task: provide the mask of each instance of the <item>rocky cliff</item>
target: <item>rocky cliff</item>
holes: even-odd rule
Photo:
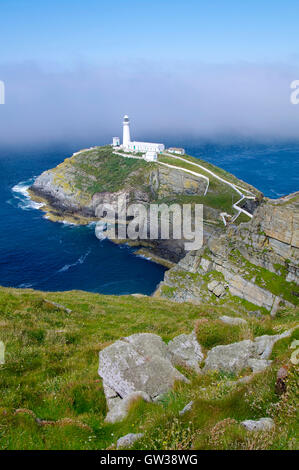
[[[159,286],[156,295],[173,299],[179,302],[188,301],[200,303],[230,303],[234,306],[241,302],[254,312],[270,312],[274,315],[280,306],[298,305],[299,291],[298,287],[299,275],[298,265],[299,253],[299,193],[295,193],[284,198],[264,201],[256,210],[251,221],[238,226],[230,225],[223,234],[211,237],[205,247],[198,251],[189,253],[173,268],[166,273],[164,282]]]
[[[209,175],[209,186],[207,191],[207,173],[201,170],[199,176],[187,170],[194,169],[190,162],[191,157],[185,162],[174,160],[176,168],[171,160],[165,155],[161,160],[161,164],[155,163],[147,163],[142,159],[126,158],[121,153],[115,154],[110,146],[84,150],[76,153],[56,167],[41,174],[35,181],[30,190],[32,198],[45,203],[42,209],[47,212],[47,217],[54,221],[66,220],[74,223],[85,224],[97,219],[97,207],[103,203],[112,205],[117,212],[117,201],[120,196],[127,204],[141,202],[147,206],[152,202],[161,203],[204,203],[204,237],[206,242],[212,233],[222,231],[224,227],[221,213],[230,211],[233,215],[232,201],[236,202],[239,196],[231,187],[214,178]],[[160,240],[138,241],[133,244],[144,246],[153,258],[162,262],[177,262],[187,254],[184,248],[184,240]],[[257,196],[261,196],[258,191],[217,167],[213,167],[221,176],[225,175],[237,184],[242,184],[249,190],[255,191]],[[206,163],[207,172],[212,166]],[[172,167],[168,166],[170,160]],[[182,165],[181,169],[176,166]]]
[[[76,223],[88,223],[92,220],[98,220],[97,208],[104,204],[111,204],[117,214],[119,197],[128,204],[141,202],[149,208],[150,203],[202,203],[204,207],[204,246],[200,251],[186,252],[184,246],[185,240],[138,240],[130,242],[143,247],[144,253],[172,268],[165,275],[164,281],[155,294],[180,302],[188,301],[200,303],[230,303],[235,306],[242,301],[251,311],[270,312],[274,314],[281,305],[298,304],[298,228],[299,224],[298,193],[276,200],[267,200],[255,189],[222,170],[203,161],[190,158],[175,160],[164,153],[157,163],[148,163],[139,158],[128,158],[122,153],[114,153],[112,147],[97,147],[76,153],[55,168],[45,172],[37,178],[31,189],[32,197],[46,201],[47,216],[54,220],[66,219]],[[244,212],[235,219],[237,214],[234,204],[240,197],[237,187],[250,196],[242,201]],[[194,173],[197,162],[201,162],[198,174]],[[254,213],[253,218],[246,217],[246,213]],[[227,227],[223,225],[226,217]]]
[[[180,195],[199,196],[204,194],[206,183],[203,179],[166,167],[159,167],[154,163],[147,163],[141,159],[129,159],[113,153],[111,147],[100,147],[89,150],[81,151],[66,159],[58,166],[41,174],[30,188],[33,195],[43,197],[48,203],[49,216],[60,215],[66,218],[73,217],[74,221],[80,222],[80,216],[94,218],[97,206],[104,201],[115,205],[119,196],[124,196],[128,203],[141,202],[148,202],[169,197],[174,198]]]

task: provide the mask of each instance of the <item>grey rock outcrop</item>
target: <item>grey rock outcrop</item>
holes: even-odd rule
[[[134,391],[144,391],[152,398],[169,390],[173,385],[176,380],[186,380],[184,376],[174,368],[167,356],[167,350],[161,347],[163,342],[157,335],[147,334],[141,334],[126,338],[117,341],[100,352],[99,357],[99,368],[98,373],[103,378],[104,384],[114,391],[122,398],[124,398]]]
[[[236,373],[240,372],[243,369],[250,367],[253,372],[259,372],[263,370],[271,364],[270,357],[274,344],[279,340],[291,335],[292,330],[289,330],[281,334],[270,336],[271,335],[266,335],[258,337],[253,341],[247,340],[227,345],[222,345],[212,348],[208,353],[203,371],[206,372],[210,370],[221,370]]]
[[[226,292],[226,287],[223,283],[216,280],[212,280],[207,286],[208,290],[213,293],[216,297],[222,297]]]
[[[232,372],[238,372],[247,367],[249,358],[253,357],[254,353],[254,348],[252,340],[245,340],[243,341],[223,346],[224,345],[217,346],[211,349],[208,353],[203,371],[206,372],[210,370],[220,370]]]
[[[66,307],[65,306],[55,302],[45,299],[44,298],[44,302],[50,305],[52,305],[52,306],[65,311],[65,312],[69,314],[72,313],[72,310]]]
[[[237,297],[265,309],[274,316],[279,308],[286,306],[291,307],[298,303],[299,266],[299,192],[275,201],[271,200],[265,201],[255,210],[252,220],[247,223],[242,223],[238,226],[229,225],[225,233],[211,235],[203,249],[189,253],[174,267],[165,273],[164,282],[160,284],[157,294],[172,299],[177,302],[190,301],[194,303],[217,303],[224,298]],[[270,281],[271,273],[275,273],[276,288],[274,290]],[[292,284],[285,296],[285,286],[288,281]],[[277,285],[281,281],[281,292],[277,296]]]
[[[193,401],[190,401],[183,409],[179,411],[179,415],[181,415],[181,416],[185,414],[186,413],[191,410],[194,403]]]
[[[249,431],[268,431],[274,428],[275,426],[274,421],[270,418],[262,418],[258,420],[246,420],[241,422],[241,425],[247,429]]]
[[[246,325],[247,323],[245,319],[238,317],[231,317],[224,315],[219,318],[221,321],[227,324],[234,325]]]
[[[142,391],[137,391],[131,393],[124,398],[119,400],[109,411],[105,419],[105,422],[110,423],[114,423],[119,422],[126,418],[127,415],[132,404],[138,400],[143,400],[147,402],[151,401],[149,395]]]
[[[199,374],[200,370],[199,363],[201,363],[204,357],[203,353],[202,353],[200,344],[198,343],[196,335],[194,331],[190,335],[183,334],[178,336],[168,343],[167,349],[170,354],[170,359],[173,365],[180,365],[192,369]]]
[[[124,340],[132,345],[139,354],[146,357],[151,357],[156,355],[160,356],[165,359],[169,359],[168,349],[166,345],[163,341],[161,337],[157,335],[149,333],[137,333],[139,334],[134,334],[130,336],[122,339]]]
[[[130,447],[137,441],[141,439],[144,435],[143,433],[139,433],[133,434],[135,433],[130,433],[118,439],[116,447],[117,447],[117,449],[125,448],[129,448]]]
[[[99,367],[98,372],[103,380],[103,386],[109,410],[106,420],[109,422],[115,422],[124,418],[128,411],[131,401],[139,397],[147,401],[151,401],[169,391],[173,387],[175,380],[189,382],[173,365],[171,359],[174,355],[158,335],[147,333],[135,334],[117,341],[99,352]],[[199,352],[192,336],[193,341],[187,342],[188,347],[183,350],[185,354],[177,357],[186,361],[193,360]],[[177,343],[182,347],[182,340]],[[186,349],[188,353],[186,356]]]

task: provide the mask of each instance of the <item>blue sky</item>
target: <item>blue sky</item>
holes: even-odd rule
[[[180,1],[176,0],[53,0],[0,0],[1,29],[0,34],[1,60],[16,60],[58,61],[67,62],[85,59],[96,62],[129,59],[197,60],[211,62],[242,61],[274,61],[293,62],[299,59],[299,47],[298,22],[299,4],[297,0],[252,0],[248,1],[226,0],[201,1],[197,0]]]
[[[149,1],[139,0],[0,0],[0,79],[6,82],[6,106],[0,106],[0,131],[4,129],[7,140],[16,139],[67,140],[79,135],[86,140],[94,140],[100,131],[105,139],[119,124],[120,116],[128,112],[136,121],[136,135],[144,137],[159,133],[176,132],[176,124],[180,115],[180,132],[196,136],[213,136],[225,134],[238,134],[246,136],[267,136],[296,137],[298,133],[299,106],[291,108],[289,102],[289,86],[291,81],[299,78],[299,2],[294,0],[253,0],[247,1],[225,0],[204,1],[196,0],[153,0]]]

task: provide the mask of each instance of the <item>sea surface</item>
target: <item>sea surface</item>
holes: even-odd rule
[[[77,149],[70,146],[56,148],[43,148],[25,151],[0,149],[0,285],[5,286],[31,288],[48,291],[60,291],[77,289],[108,294],[125,294],[138,293],[151,294],[163,278],[165,269],[161,266],[134,254],[134,250],[126,245],[117,246],[106,240],[99,241],[94,234],[94,226],[80,227],[62,223],[54,223],[46,219],[38,204],[31,201],[28,196],[27,189],[41,172],[55,166]],[[189,154],[204,159],[221,167],[260,189],[267,197],[276,198],[299,189],[299,143],[262,144],[244,143],[234,145],[211,143],[186,143],[185,148]]]

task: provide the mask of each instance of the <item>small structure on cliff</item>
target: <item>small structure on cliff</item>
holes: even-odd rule
[[[112,146],[115,147],[119,147],[120,145],[120,138],[118,137],[113,137],[113,139]]]
[[[184,155],[185,153],[185,149],[183,148],[170,147],[168,150],[169,152],[181,155]]]
[[[148,161],[157,161],[157,154],[162,153],[165,149],[165,145],[160,143],[141,142],[137,141],[131,141],[130,130],[130,122],[129,118],[126,114],[123,119],[123,142],[121,146],[123,150],[137,153],[139,152],[144,153],[148,156],[144,158]],[[116,141],[113,140],[113,146]],[[118,144],[119,146],[119,141]]]

